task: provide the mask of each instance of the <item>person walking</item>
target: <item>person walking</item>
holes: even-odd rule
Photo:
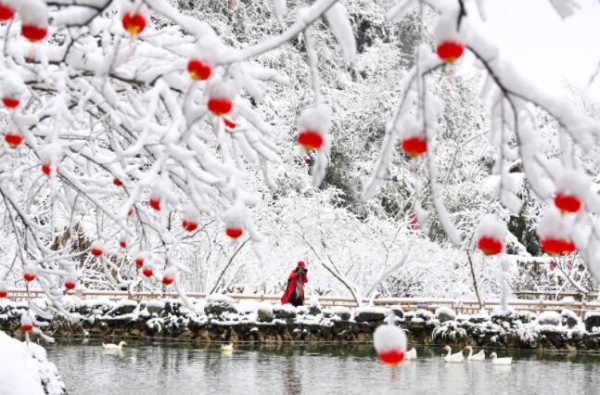
[[[304,261],[299,261],[296,268],[290,273],[286,289],[284,294],[281,299],[281,303],[284,304],[290,303],[294,306],[301,306],[304,301],[304,284],[308,282],[307,269]]]

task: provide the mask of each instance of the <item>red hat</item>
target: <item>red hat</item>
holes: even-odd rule
[[[304,261],[300,261],[297,263],[297,267],[304,268],[306,267],[306,265]]]

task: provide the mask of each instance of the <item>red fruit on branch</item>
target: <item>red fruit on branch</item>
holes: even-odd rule
[[[172,284],[175,280],[173,277],[167,276],[163,276],[162,282],[164,283],[162,284],[168,285]]]
[[[439,44],[436,51],[438,55],[444,62],[448,63],[452,63],[459,59],[463,55],[464,51],[464,46],[462,43],[455,41],[446,41]]]
[[[401,146],[405,153],[409,155],[412,158],[417,157],[427,152],[427,142],[425,138],[416,136],[414,137],[410,137],[402,140]]]
[[[27,282],[31,282],[35,280],[36,279],[36,275],[33,273],[29,272],[25,272],[23,275],[24,280]]]
[[[126,249],[127,247],[127,241],[125,240],[121,240],[119,241],[119,245],[122,249]]]
[[[131,13],[126,13],[122,19],[122,25],[126,32],[133,36],[141,34],[145,28],[147,23],[146,18],[141,14],[137,14],[131,15]]]
[[[224,98],[212,98],[208,100],[207,107],[209,111],[215,115],[220,116],[227,114],[232,111],[233,105],[231,100]]]
[[[202,81],[209,79],[212,73],[211,67],[209,65],[202,62],[198,60],[193,59],[188,62],[187,70],[190,76],[193,80],[197,80]]]
[[[226,235],[231,238],[233,239],[237,239],[242,236],[243,232],[243,229],[239,228],[226,228]]]
[[[71,290],[75,288],[76,286],[76,282],[72,281],[66,281],[64,284],[64,285],[67,290]]]
[[[319,133],[315,131],[311,130],[305,130],[298,134],[297,141],[306,151],[317,150],[321,148],[324,144],[324,140],[323,136]]]
[[[48,176],[50,176],[51,172],[51,168],[49,164],[43,164],[41,168],[43,173]]]
[[[103,250],[101,248],[97,247],[91,249],[91,254],[95,256],[95,257],[99,257],[103,255]]]
[[[8,291],[6,290],[0,290],[0,298],[6,298],[8,295]]]
[[[4,138],[9,147],[13,149],[17,147],[22,143],[23,139],[20,135],[12,133],[7,133]]]
[[[135,264],[137,268],[141,268],[143,266],[144,262],[144,258],[142,257],[137,257],[135,260]]]
[[[198,225],[197,223],[192,221],[188,221],[184,219],[182,222],[182,226],[186,231],[191,232],[195,231],[198,227]]]
[[[24,332],[28,332],[32,331],[34,327],[32,323],[30,321],[22,323],[20,329]]]
[[[503,248],[503,244],[502,241],[491,237],[481,237],[478,242],[478,248],[486,255],[496,255],[502,252]]]
[[[384,363],[392,367],[394,367],[401,363],[404,359],[405,357],[405,353],[399,350],[390,350],[392,351],[381,352],[383,353],[378,353],[378,358]]]
[[[558,193],[554,199],[554,203],[557,208],[564,214],[569,213],[575,213],[579,211],[582,206],[582,202],[577,196],[573,195],[565,195]]]
[[[134,210],[133,208],[129,208],[127,215],[129,216],[133,216],[135,211]]]
[[[143,269],[142,274],[147,277],[151,277],[153,274],[153,270],[151,268],[147,268],[147,267]]]
[[[21,32],[24,37],[30,41],[35,43],[41,41],[46,37],[48,33],[48,29],[44,27],[41,27],[33,25],[22,25]]]
[[[4,106],[10,109],[15,109],[20,105],[20,101],[19,99],[6,97],[4,98],[2,98],[2,103],[3,101]]]
[[[149,201],[149,206],[156,211],[160,211],[161,210],[161,206],[160,201],[159,199],[150,198]]]
[[[234,122],[226,118],[223,119],[223,120],[226,127],[230,129],[235,129],[237,126],[238,125]]]
[[[0,3],[0,21],[7,21],[13,18],[15,13],[14,9],[4,4]]]
[[[541,243],[541,247],[544,251],[550,255],[556,255],[569,254],[575,251],[575,247],[574,242],[562,239],[545,238],[547,239],[542,239]]]
[[[113,184],[118,187],[122,186],[123,185],[122,183],[118,178],[114,178],[113,180]]]

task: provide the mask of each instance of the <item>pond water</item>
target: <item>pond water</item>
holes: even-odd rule
[[[105,352],[99,344],[76,345],[71,343],[47,346],[49,360],[56,364],[71,395],[237,394],[344,394],[504,394],[600,394],[600,355],[537,354],[509,352],[514,358],[511,366],[492,365],[489,361],[483,362],[445,363],[438,348],[418,348],[420,355],[416,361],[406,361],[393,370],[381,364],[370,347],[253,347],[238,347],[229,355],[221,353],[218,347],[198,348],[164,345],[133,344],[122,352]],[[501,357],[507,354],[500,351]]]

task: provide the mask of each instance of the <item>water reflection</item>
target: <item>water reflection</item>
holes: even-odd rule
[[[407,393],[424,394],[519,394],[524,393],[565,394],[596,394],[600,385],[600,359],[599,355],[503,352],[503,356],[513,356],[513,366],[493,366],[490,361],[480,362],[445,363],[438,347],[418,348],[418,360],[407,361],[394,370],[380,364],[370,347],[236,347],[232,354],[221,354],[219,346],[202,347],[132,344],[126,350],[103,350],[101,346],[92,342],[88,345],[57,345],[48,347],[49,358],[58,365],[71,395],[202,394],[291,394],[366,394],[370,395]]]

